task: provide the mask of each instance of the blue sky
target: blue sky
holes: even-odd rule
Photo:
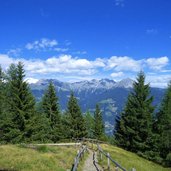
[[[94,79],[109,78],[117,81],[127,77],[135,79],[138,72],[142,69],[146,74],[147,80],[152,86],[161,87],[165,87],[171,78],[171,64],[170,60],[171,56],[171,0],[23,0],[1,0],[0,5],[0,64],[6,70],[10,63],[20,61],[24,61],[27,77],[32,81],[44,78],[55,78],[64,81],[77,81],[87,79]]]

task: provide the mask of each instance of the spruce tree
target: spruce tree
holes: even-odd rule
[[[102,117],[102,113],[98,104],[97,103],[96,108],[94,114],[94,125],[95,123],[94,130],[94,137],[98,139],[103,139],[104,137],[104,125]]]
[[[3,124],[5,112],[5,104],[6,100],[5,95],[5,86],[6,88],[4,80],[5,79],[4,77],[4,73],[0,65],[0,140],[2,143],[3,128]]]
[[[161,104],[160,110],[159,111],[157,115],[157,120],[156,125],[157,131],[156,129],[158,136],[158,147],[160,154],[160,155],[163,159],[163,164],[167,166],[171,166],[171,82],[170,82],[166,91],[165,95]]]
[[[149,84],[145,84],[145,76],[143,72],[138,73],[137,81],[133,83],[133,91],[129,94],[126,105],[121,115],[121,119],[117,123],[115,138],[118,145],[128,150],[135,152],[137,152],[145,156],[147,152],[151,149],[150,148],[152,133],[152,116],[154,111],[154,107],[152,105],[153,98],[150,94],[150,89]]]
[[[87,112],[86,113],[84,117],[85,118],[85,122],[87,133],[87,137],[90,138],[94,138],[94,118],[89,111]]]
[[[61,134],[61,120],[59,107],[58,96],[57,98],[55,88],[52,82],[51,81],[43,97],[42,102],[42,106],[43,112],[49,120],[49,121],[51,128],[51,140],[55,142],[59,140],[60,139],[62,135]]]
[[[28,125],[33,116],[35,111],[34,109],[35,101],[32,95],[28,85],[24,80],[25,75],[24,66],[20,61],[17,65],[11,64],[7,75],[7,93],[6,95],[8,100],[7,107],[6,116],[4,116],[3,129],[4,127],[3,134],[3,140],[6,142],[18,143],[19,142],[24,141],[30,137],[30,133]]]
[[[85,121],[82,115],[82,113],[77,101],[76,96],[75,98],[73,93],[72,91],[68,102],[67,111],[67,113],[69,121],[70,133],[70,137],[73,138],[80,138],[85,137],[87,133],[86,132]]]
[[[5,94],[4,91],[5,93],[5,81],[4,83],[5,77],[4,79],[5,76],[3,71],[0,65],[0,115],[1,117],[4,109]]]

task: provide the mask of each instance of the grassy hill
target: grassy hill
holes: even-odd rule
[[[71,147],[53,147],[41,146],[36,149],[27,148],[19,145],[1,145],[0,148],[0,170],[4,169],[8,170],[33,171],[65,171],[71,169],[72,164],[77,153],[77,151],[79,147],[76,148],[75,146]]]
[[[70,170],[79,147],[73,146],[68,147],[62,146],[50,147],[44,146],[40,146],[36,148],[28,148],[24,146],[20,145],[0,145],[0,170],[13,170],[18,171],[16,170],[25,171],[63,171]],[[114,146],[103,144],[101,146],[104,151],[109,152],[111,157],[129,171],[132,168],[136,168],[137,171],[171,171],[171,168],[163,168],[163,167],[159,165],[144,159],[140,157],[135,154]],[[103,159],[101,162],[99,159],[100,165],[102,165],[106,170],[107,166],[107,160],[103,155]],[[81,163],[81,168],[79,165],[79,170],[81,171],[82,165],[83,167],[84,159]],[[114,170],[115,165],[111,163],[111,170]],[[96,147],[94,144],[94,148]]]
[[[131,168],[135,168],[138,171],[171,171],[171,168],[164,168],[161,166],[157,164],[150,161],[144,159],[133,153],[129,152],[117,147],[109,145],[101,145],[102,148],[105,152],[109,152],[111,157],[125,168],[125,169],[130,170]],[[103,168],[107,168],[107,159],[103,157],[104,160],[99,163],[103,166],[105,167]],[[114,169],[114,165],[112,162],[110,167]]]

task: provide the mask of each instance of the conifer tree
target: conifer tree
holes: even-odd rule
[[[85,122],[87,133],[87,137],[90,138],[94,138],[94,124],[95,126],[94,122],[94,118],[89,111],[87,112],[86,113],[84,117],[85,118]]]
[[[44,113],[49,120],[49,121],[51,128],[51,140],[55,142],[59,140],[60,139],[62,135],[61,134],[61,120],[59,107],[58,96],[57,98],[55,88],[52,82],[51,81],[43,97],[42,102],[42,108]]]
[[[82,115],[80,107],[79,107],[77,99],[74,96],[73,92],[72,91],[68,102],[67,111],[67,113],[69,120],[70,134],[71,138],[81,138],[86,136],[86,132],[85,121]]]
[[[94,125],[95,123],[94,130],[94,134],[95,138],[99,139],[103,139],[104,137],[104,126],[102,117],[102,113],[98,104],[97,103],[94,115]]]
[[[152,105],[153,98],[150,94],[150,89],[149,84],[145,84],[145,76],[143,72],[138,73],[137,81],[133,83],[135,84],[133,86],[133,91],[129,94],[126,105],[123,112],[122,112],[120,121],[117,121],[117,124],[115,138],[118,145],[128,150],[139,153],[145,155],[146,152],[150,150],[151,139],[152,135],[152,115],[154,111],[154,107]]]
[[[4,74],[4,73],[1,67],[0,65],[0,115],[1,117],[4,109],[5,94],[4,91],[5,93],[5,86],[4,79],[5,81]]]
[[[19,142],[24,141],[30,137],[30,132],[28,127],[28,123],[29,123],[33,116],[35,111],[34,109],[35,101],[31,93],[28,85],[24,80],[25,75],[24,66],[20,61],[17,65],[11,64],[7,75],[7,94],[6,94],[8,101],[7,106],[7,110],[4,116],[4,121],[2,127],[4,128],[3,133],[3,140],[6,142],[18,143]]]
[[[0,140],[2,143],[3,128],[3,123],[5,112],[5,101],[6,103],[5,92],[4,94],[5,90],[5,86],[6,88],[4,81],[4,74],[2,69],[0,65]]]
[[[165,95],[161,104],[160,110],[159,111],[157,115],[157,120],[156,124],[158,137],[158,147],[160,154],[160,155],[163,159],[163,164],[167,166],[171,166],[171,82],[170,82],[166,91]]]

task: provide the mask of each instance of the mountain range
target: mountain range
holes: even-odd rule
[[[132,89],[134,81],[129,78],[127,78],[117,82],[113,81],[115,80],[105,79],[98,80],[94,79],[89,81],[83,81],[71,83],[67,82],[63,82],[55,79],[43,79],[38,81],[38,82],[30,84],[30,87],[37,101],[41,100],[42,96],[48,85],[51,81],[54,84],[60,104],[60,106],[63,111],[66,109],[69,96],[70,96],[70,92],[73,91],[78,100],[83,113],[87,111],[91,112],[93,116],[93,114],[95,109],[95,105],[98,103],[100,106],[103,114],[103,118],[105,125],[105,129],[107,134],[111,134],[113,130],[113,125],[115,124],[115,120],[117,116],[119,116],[122,110],[127,99],[128,94],[129,94]],[[152,105],[159,106],[160,103],[165,91],[165,89],[151,87],[151,95],[155,96],[154,97],[154,101]]]

